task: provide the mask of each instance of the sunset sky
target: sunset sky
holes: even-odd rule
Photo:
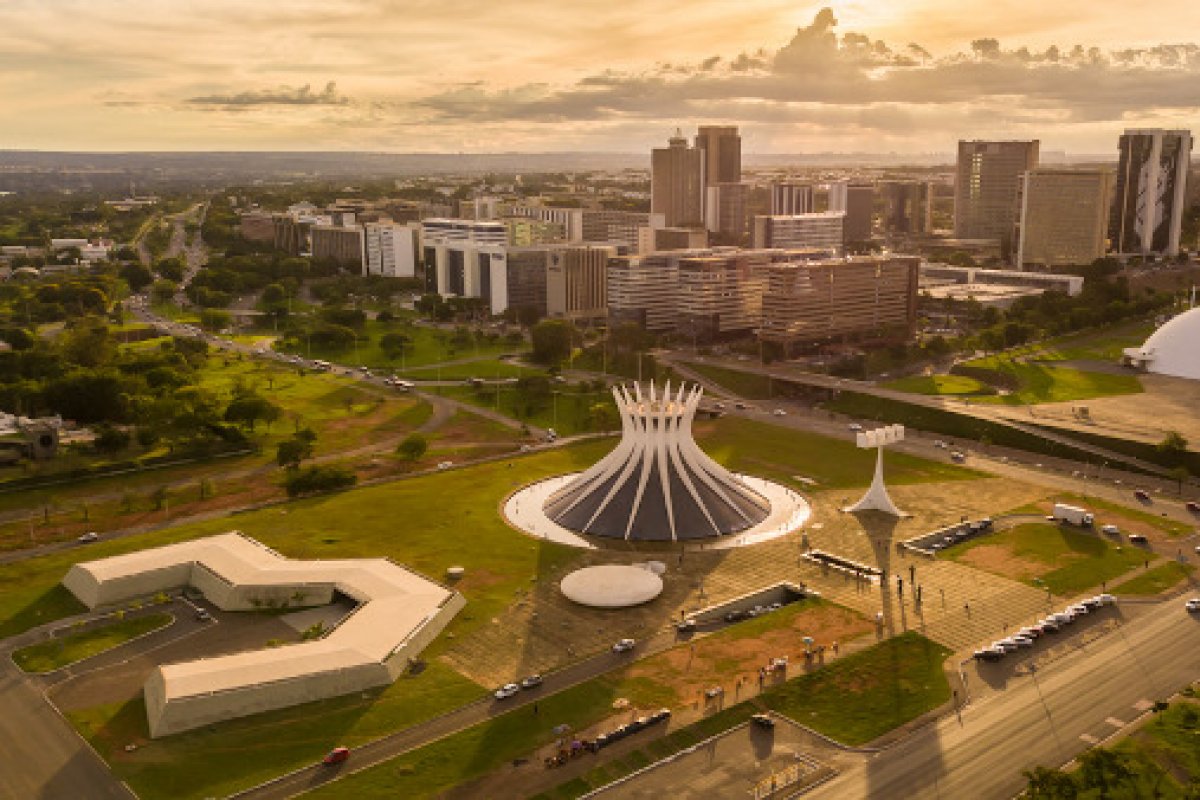
[[[376,150],[401,152],[592,151],[640,152],[663,141],[674,127],[726,121],[742,125],[746,149],[759,152],[947,152],[960,137],[1042,138],[1044,148],[1091,154],[1112,151],[1121,128],[1143,126],[1200,127],[1200,2],[1165,0],[1139,7],[1127,0],[899,0],[809,4],[776,0],[521,0],[292,0],[286,3],[162,0],[0,0],[0,148],[103,150]]]

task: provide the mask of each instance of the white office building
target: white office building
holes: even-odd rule
[[[828,249],[836,253],[840,251],[844,243],[844,223],[846,216],[844,212],[827,211],[807,214],[755,216],[754,221],[752,247],[757,248],[811,249]]]
[[[417,232],[414,227],[392,222],[364,223],[363,250],[363,261],[364,275],[378,275],[397,278],[411,278],[416,276],[416,260]]]

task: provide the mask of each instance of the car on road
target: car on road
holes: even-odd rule
[[[1005,654],[1016,651],[1018,647],[1017,643],[1008,638],[1003,640],[998,640],[991,645],[991,649],[1000,651]]]
[[[611,652],[618,653],[623,653],[631,651],[636,646],[636,641],[631,638],[622,638],[612,645]]]
[[[1186,610],[1190,613],[1195,613],[1200,612],[1200,598],[1192,598],[1186,601],[1185,606]]]
[[[1113,594],[1103,593],[1094,598],[1099,602],[1101,606],[1111,606],[1116,604],[1117,599]]]
[[[195,619],[200,622],[207,622],[212,621],[213,618],[207,610],[203,608],[197,608],[195,611]]]
[[[1120,530],[1118,526],[1111,524],[1106,524],[1101,527],[1101,532],[1105,534],[1112,535],[1120,535]]]
[[[1196,515],[1200,515],[1200,503],[1193,501],[1187,501],[1185,504],[1185,508],[1191,513]]]
[[[941,449],[947,449],[949,446],[945,441],[941,440],[935,440],[933,443],[933,447]]]
[[[755,725],[764,728],[775,728],[775,721],[770,715],[763,713],[760,713],[752,715],[751,720]]]
[[[520,687],[527,690],[535,688],[539,686],[543,683],[543,676],[539,674],[533,674],[523,679],[520,683]]]
[[[1135,489],[1134,494],[1135,498],[1144,503],[1148,503],[1152,502],[1149,494],[1146,490],[1140,489]]]
[[[98,541],[99,535],[95,531],[85,533],[78,537],[77,541],[82,544],[92,543]]]
[[[1058,633],[1062,626],[1058,620],[1048,617],[1037,623],[1044,633]]]
[[[950,456],[951,460],[956,463],[961,463],[965,462],[966,458],[965,454],[959,451],[951,451]]]
[[[1090,613],[1090,609],[1082,603],[1080,603],[1069,606],[1066,611],[1077,617]]]
[[[735,403],[735,408],[739,410],[746,410],[748,407],[746,403],[742,402]]]
[[[777,408],[772,411],[772,415],[779,417],[786,416],[787,412],[783,409]]]
[[[1004,650],[996,647],[989,647],[974,652],[973,657],[979,661],[987,661],[992,662],[1001,660],[1005,654]]]
[[[696,630],[697,624],[695,618],[687,618],[678,622],[675,627],[678,632],[685,633],[691,632]]]
[[[321,763],[325,766],[331,766],[343,763],[349,758],[350,752],[349,748],[345,747],[336,747],[327,754],[323,759]]]
[[[1147,537],[1141,534],[1129,534],[1128,539],[1131,543],[1136,544],[1144,545],[1148,543]]]
[[[722,410],[726,410],[726,404],[722,402],[717,402],[713,404],[715,409]]]
[[[861,432],[865,429],[861,424],[857,423],[851,423],[848,425],[848,429],[853,432]]]
[[[508,683],[498,689],[493,693],[496,700],[504,700],[512,697],[519,693],[521,688],[517,683]]]
[[[437,470],[446,470],[453,466],[453,462],[449,461],[445,461],[437,463]]]

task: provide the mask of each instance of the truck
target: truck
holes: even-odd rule
[[[1066,522],[1083,527],[1089,527],[1094,523],[1094,518],[1093,514],[1083,508],[1062,503],[1056,503],[1053,508],[1052,518],[1057,521]]]

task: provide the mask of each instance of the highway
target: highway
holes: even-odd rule
[[[1182,599],[1164,601],[1108,634],[1037,671],[1032,676],[1010,678],[1005,689],[985,696],[965,708],[960,718],[952,714],[913,734],[869,760],[864,767],[850,771],[808,795],[815,800],[840,800],[844,798],[1011,798],[1026,785],[1020,771],[1039,765],[1058,767],[1120,728],[1116,723],[1128,724],[1147,707],[1200,677],[1200,619],[1185,612]]]

